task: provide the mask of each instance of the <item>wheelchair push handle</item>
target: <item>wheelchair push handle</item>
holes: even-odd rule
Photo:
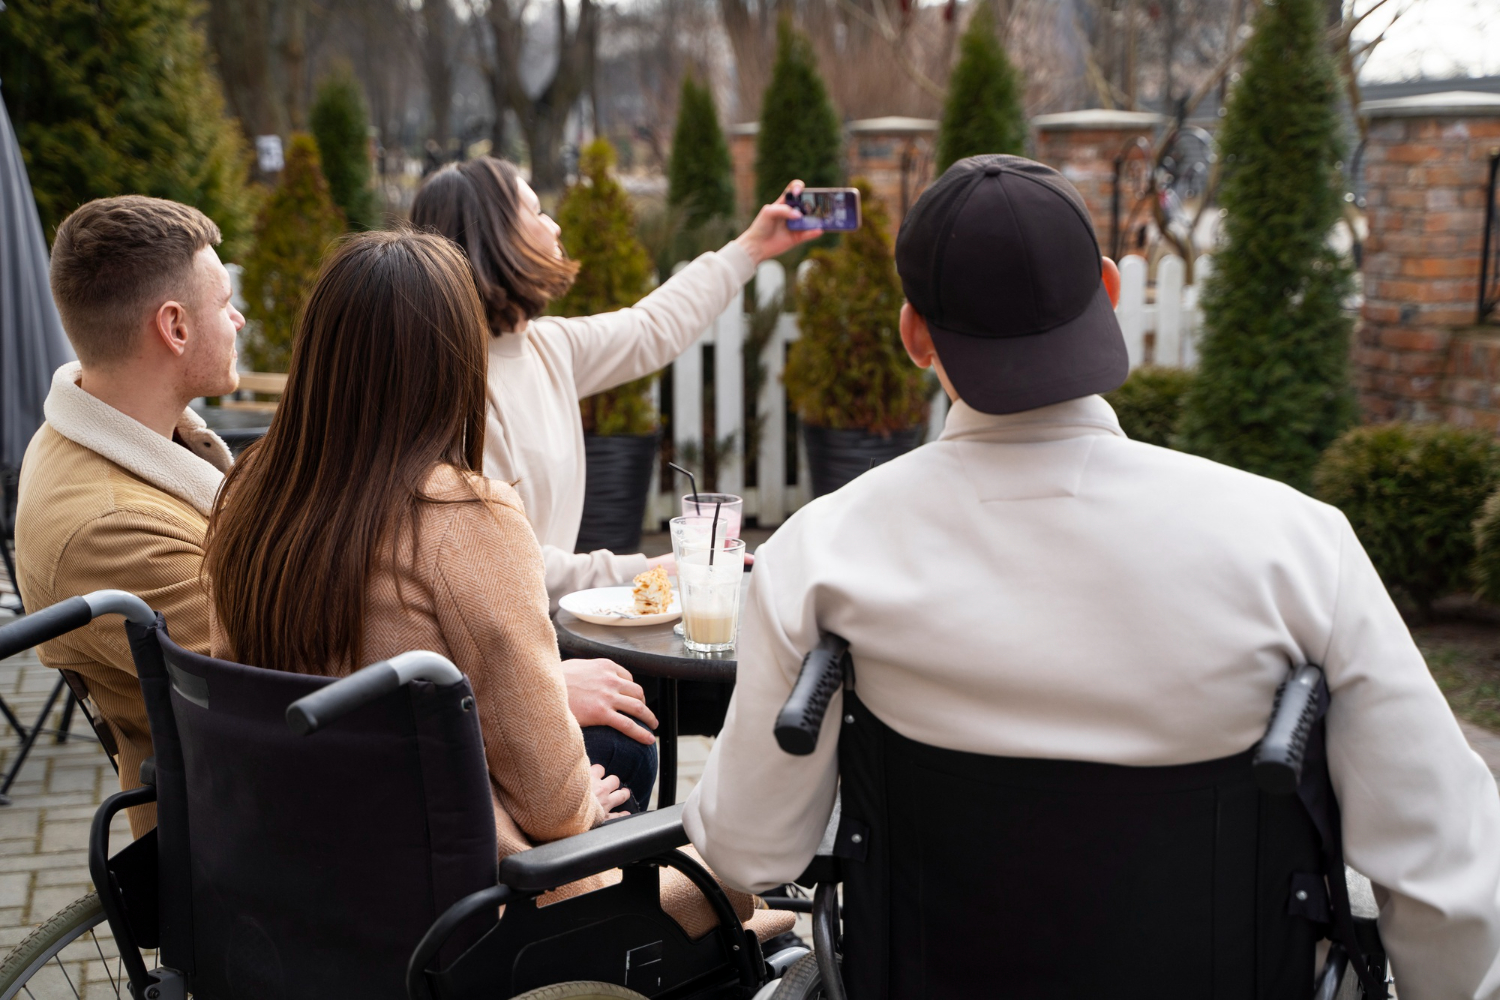
[[[1268,794],[1288,795],[1295,793],[1299,785],[1309,736],[1322,704],[1321,690],[1324,682],[1321,668],[1311,664],[1305,664],[1293,669],[1278,691],[1270,723],[1252,758],[1252,765],[1257,785]]]
[[[826,712],[833,694],[843,684],[849,645],[847,641],[832,633],[823,633],[817,646],[806,654],[797,679],[777,718],[774,731],[778,744],[788,754],[803,756],[811,754],[817,745]]]
[[[446,658],[433,652],[418,649],[367,666],[352,674],[295,701],[287,708],[286,717],[289,728],[298,735],[307,736],[363,706],[377,700],[413,680],[426,680],[444,687],[463,680],[463,674]]]
[[[155,615],[144,601],[132,594],[118,590],[99,590],[86,595],[72,597],[27,615],[0,628],[0,659],[54,639],[90,623],[95,618],[103,614],[118,613],[137,624],[148,626],[154,623]]]

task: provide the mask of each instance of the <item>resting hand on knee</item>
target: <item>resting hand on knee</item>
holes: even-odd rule
[[[620,779],[614,775],[606,775],[602,765],[596,764],[590,766],[591,786],[594,794],[600,803],[608,819],[612,819],[629,815],[626,811],[616,811],[617,807],[626,802],[630,796],[630,789],[620,787]]]
[[[655,744],[655,735],[634,720],[639,719],[654,728],[658,720],[644,703],[644,692],[626,669],[607,659],[567,660],[562,662],[570,709],[580,727],[609,726],[645,745]]]

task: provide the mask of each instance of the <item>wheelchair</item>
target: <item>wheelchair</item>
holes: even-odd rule
[[[659,997],[668,1000],[766,1000],[786,970],[809,950],[789,947],[767,956],[714,877],[689,854],[679,806],[612,820],[586,833],[506,857],[499,864],[490,783],[470,684],[451,663],[431,652],[410,652],[336,680],[245,666],[191,653],[172,642],[163,619],[135,596],[114,590],[73,598],[0,628],[0,659],[69,631],[104,613],[122,613],[151,725],[154,755],[142,769],[143,787],[112,794],[98,809],[91,831],[88,862],[96,890],[38,928],[0,967],[0,998],[39,995],[39,975],[51,974],[57,995],[216,1000],[528,998],[532,1000]],[[702,894],[717,923],[694,937],[662,908],[659,878],[664,867],[677,870]],[[122,809],[155,802],[157,829],[110,854],[109,824]],[[85,986],[68,974],[68,950],[93,950],[108,975]],[[540,899],[547,891],[618,868],[619,882],[570,898]],[[107,922],[118,953],[99,932]]]
[[[155,755],[143,769],[144,787],[114,794],[97,810],[88,863],[98,892],[56,915],[0,965],[0,1000],[25,994],[66,948],[92,945],[109,961],[95,928],[106,921],[119,948],[112,995],[147,1000],[332,997],[438,1000],[487,997],[790,1000],[925,996],[1315,997],[1320,1000],[1386,996],[1385,966],[1370,901],[1348,891],[1321,729],[1329,698],[1317,667],[1296,668],[1279,691],[1266,736],[1251,750],[1224,760],[1161,768],[981,757],[905,741],[859,702],[847,643],[828,634],[808,656],[775,728],[787,753],[810,753],[835,690],[843,687],[840,808],[801,884],[814,890],[813,902],[787,896],[771,904],[812,911],[814,946],[765,954],[712,876],[686,853],[680,806],[632,816],[504,859],[498,864],[489,782],[470,685],[448,661],[428,652],[405,653],[339,680],[258,669],[189,653],[172,643],[163,620],[136,597],[115,591],[74,598],[0,628],[0,658],[110,613],[123,613],[152,728]],[[676,868],[702,892],[718,924],[694,939],[660,906],[660,868]],[[159,827],[110,856],[109,822],[123,808],[155,801]],[[618,884],[553,903],[540,898],[546,891],[618,868]],[[1315,946],[1333,939],[1314,977]]]
[[[815,858],[797,882],[813,890],[813,951],[787,972],[776,1000],[1013,996],[1039,1000],[1097,997],[1356,1000],[1387,997],[1387,964],[1376,924],[1377,909],[1369,881],[1344,865],[1339,814],[1323,744],[1329,690],[1318,666],[1295,666],[1279,688],[1265,736],[1251,749],[1228,758],[1176,766],[1132,767],[1077,761],[991,757],[933,747],[900,736],[860,702],[847,641],[827,632],[807,656],[774,730],[783,752],[812,754],[834,692],[844,690],[838,748],[840,790],[833,817]],[[1330,939],[1320,969],[1315,961],[1319,941]]]

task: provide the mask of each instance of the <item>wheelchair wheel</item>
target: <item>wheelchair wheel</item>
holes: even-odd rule
[[[824,995],[822,987],[822,976],[814,953],[808,953],[791,966],[783,976],[779,985],[771,1000],[820,1000]]]
[[[539,988],[517,996],[512,1000],[649,1000],[644,995],[624,987],[602,982],[577,981],[579,982],[561,983]]]
[[[0,964],[0,1000],[19,998],[65,998],[102,997],[129,998],[129,991],[98,895],[92,892],[52,916],[33,931]]]

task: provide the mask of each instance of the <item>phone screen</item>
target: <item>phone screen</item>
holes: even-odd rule
[[[788,220],[788,229],[802,231],[817,229],[841,232],[857,230],[860,225],[860,210],[859,191],[854,188],[806,188],[798,195],[787,194],[785,201],[802,212],[802,218]]]

